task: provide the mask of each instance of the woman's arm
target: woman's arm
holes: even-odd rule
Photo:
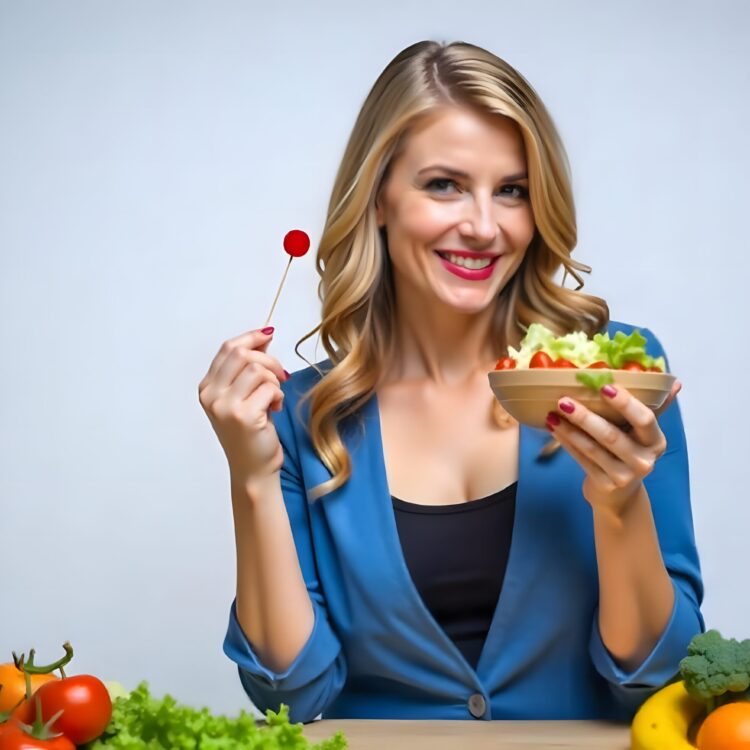
[[[645,486],[641,485],[632,500],[618,513],[595,508],[593,512],[593,520],[599,580],[599,601],[598,624],[603,643],[620,668],[627,672],[634,670],[653,649],[665,629],[673,610],[675,598],[672,583],[662,557],[658,536],[651,509],[651,501]]]

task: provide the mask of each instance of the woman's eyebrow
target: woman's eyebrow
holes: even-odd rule
[[[425,172],[432,170],[439,170],[464,179],[469,178],[469,174],[465,172],[443,165],[431,165],[420,170],[417,174],[420,175]],[[501,181],[505,182],[517,180],[528,179],[528,174],[524,171],[509,176],[503,177]]]

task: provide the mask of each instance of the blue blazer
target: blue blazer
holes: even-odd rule
[[[677,674],[691,637],[706,629],[700,609],[703,587],[692,522],[687,449],[679,407],[676,400],[658,419],[669,446],[644,482],[651,500],[662,555],[674,587],[675,603],[669,622],[649,656],[630,673],[620,669],[604,646],[598,628],[598,576],[591,508],[582,495],[583,470],[562,447],[548,459],[536,459],[550,433],[521,425],[517,496],[511,547],[500,597],[475,671],[426,608],[410,576],[400,545],[386,476],[376,395],[360,411],[365,429],[345,421],[342,436],[352,458],[352,476],[343,487],[311,503],[306,491],[331,477],[295,414],[296,401],[320,376],[309,366],[281,385],[285,395],[283,411],[270,412],[285,453],[281,476],[282,493],[315,617],[311,635],[291,666],[279,673],[262,664],[237,620],[235,599],[231,605],[223,652],[237,664],[241,684],[256,708],[278,710],[282,702],[290,706],[290,721],[310,722],[320,714],[325,718],[442,719],[630,719],[644,699]],[[665,354],[659,342],[648,329],[641,328],[650,354]],[[633,326],[611,321],[607,330],[630,332]],[[301,414],[307,421],[307,402]]]

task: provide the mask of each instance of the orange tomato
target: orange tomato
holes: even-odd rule
[[[12,710],[25,696],[26,688],[24,674],[12,662],[0,664],[0,712],[6,712]],[[42,684],[59,678],[53,674],[30,674],[32,692],[39,688]]]
[[[725,704],[711,712],[700,726],[696,739],[698,750],[750,750],[750,701],[739,701]]]

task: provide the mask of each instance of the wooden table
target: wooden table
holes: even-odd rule
[[[311,741],[318,742],[333,736],[339,729],[346,735],[349,750],[465,750],[594,750],[630,750],[630,724],[601,721],[486,721],[340,720],[316,720],[304,726],[303,735]]]

